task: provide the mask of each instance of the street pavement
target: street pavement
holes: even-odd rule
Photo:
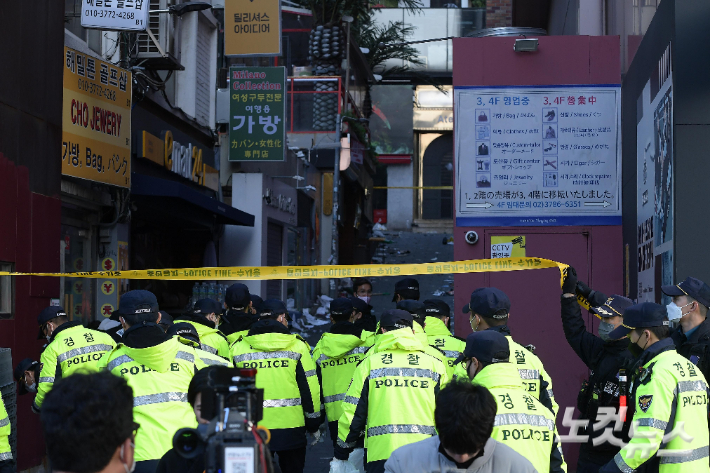
[[[388,264],[404,263],[404,264],[432,262],[435,257],[437,261],[453,261],[453,245],[443,244],[443,239],[452,235],[436,234],[418,234],[406,232],[399,233],[385,232],[386,239],[394,241],[390,244],[383,244],[385,250],[383,263]],[[452,291],[453,285],[453,277],[449,275],[436,274],[417,276],[420,286],[420,300],[435,298],[443,300],[451,306],[453,313],[453,295],[446,294],[434,297],[434,292],[438,290]],[[327,473],[333,456],[332,440],[328,434],[324,441],[308,448],[304,473]],[[403,278],[399,277],[386,277],[371,279],[374,294],[371,303],[378,318],[385,311],[396,307],[392,301],[394,285],[396,281]],[[330,325],[323,325],[304,334],[307,341],[314,347],[322,334]]]

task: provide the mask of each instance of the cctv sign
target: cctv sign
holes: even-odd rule
[[[112,30],[143,31],[147,30],[150,1],[146,0],[82,0],[81,19],[81,25],[85,28],[92,28]]]

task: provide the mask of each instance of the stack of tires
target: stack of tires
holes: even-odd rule
[[[341,74],[340,65],[343,56],[344,40],[342,29],[337,26],[330,26],[318,25],[311,32],[309,44],[309,59],[313,68],[313,75],[318,76],[332,76],[336,77]],[[335,131],[339,98],[337,93],[315,93],[313,101],[313,129],[317,131]],[[314,85],[314,92],[336,92],[338,88],[337,80],[331,81],[316,81]]]

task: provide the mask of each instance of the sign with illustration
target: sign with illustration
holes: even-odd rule
[[[532,226],[577,225],[621,225],[621,211],[620,86],[551,86],[496,88],[461,87],[455,89],[456,212],[458,226],[490,226],[509,225]]]
[[[674,224],[674,203],[673,106],[671,54],[669,45],[639,98],[637,133],[637,267],[638,280],[637,297],[639,302],[658,302],[661,298],[660,286],[674,284],[673,240]]]

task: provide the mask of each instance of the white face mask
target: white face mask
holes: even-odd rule
[[[38,384],[34,383],[30,385],[25,385],[26,390],[31,393],[37,393],[37,385]]]
[[[135,450],[135,445],[132,441],[131,444],[134,450],[134,456],[132,466],[129,468],[127,464],[123,463],[124,469],[126,473],[133,473],[136,467]],[[122,462],[124,458],[124,450],[125,444],[121,446],[121,451],[120,456]]]
[[[371,296],[358,296],[358,299],[362,300],[368,304],[369,304],[371,300]]]
[[[680,307],[675,304],[675,302],[672,302],[666,306],[668,316],[668,320],[674,322],[679,320],[685,315],[687,315],[682,312],[682,308],[689,306],[687,305],[692,305],[692,302]]]

